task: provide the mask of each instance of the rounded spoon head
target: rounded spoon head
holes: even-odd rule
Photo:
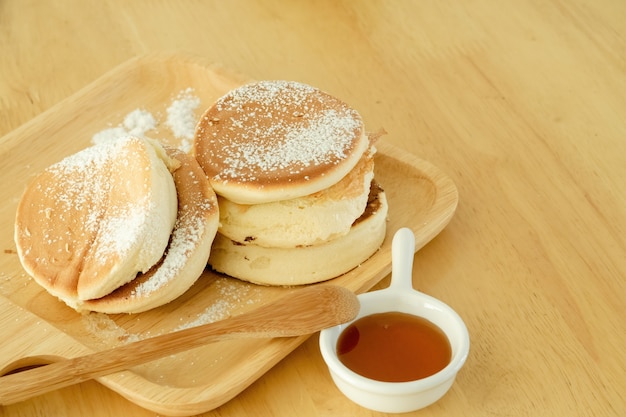
[[[274,302],[258,308],[248,314],[234,317],[229,321],[233,322],[240,319],[245,322],[250,332],[257,333],[254,337],[285,337],[296,336],[314,333],[323,329],[348,322],[354,319],[360,310],[359,300],[353,292],[343,287],[329,284],[322,284],[298,289]],[[247,333],[242,335],[249,338],[251,333]]]

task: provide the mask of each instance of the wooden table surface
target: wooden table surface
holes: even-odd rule
[[[415,255],[415,286],[453,306],[465,320],[471,335],[471,353],[452,390],[438,403],[415,414],[422,416],[626,416],[626,76],[626,2],[618,0],[472,1],[164,1],[49,1],[1,0],[0,5],[0,136],[8,133],[124,61],[153,51],[181,51],[196,54],[256,79],[292,79],[315,85],[347,101],[361,112],[370,131],[383,127],[388,133],[386,140],[434,164],[455,180],[461,198],[454,218],[442,233]],[[334,387],[320,355],[315,335],[233,400],[204,416],[380,416],[351,403]],[[0,408],[1,416],[155,416],[93,381]]]

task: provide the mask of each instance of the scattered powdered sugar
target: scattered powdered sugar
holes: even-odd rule
[[[104,347],[114,346],[120,343],[125,344],[171,332],[178,331],[223,320],[245,309],[252,308],[261,301],[261,290],[255,285],[236,281],[226,278],[217,278],[211,287],[211,292],[216,295],[216,299],[202,310],[187,320],[180,318],[181,324],[169,329],[167,325],[160,329],[153,329],[136,333],[130,332],[108,315],[103,313],[91,312],[81,315],[81,320],[86,331],[96,338]]]
[[[212,111],[208,113],[201,128],[207,138],[206,156],[220,168],[215,180],[266,181],[256,176],[260,173],[269,178],[275,176],[280,179],[282,175],[305,175],[311,167],[338,164],[347,158],[350,151],[361,138],[362,120],[358,112],[339,100],[313,87],[298,82],[277,80],[251,83],[231,91],[217,101]]]
[[[199,98],[193,94],[193,88],[186,88],[178,93],[166,109],[167,117],[164,125],[169,128],[175,138],[180,140],[179,148],[185,152],[189,152],[191,148],[196,124],[198,117],[195,110],[200,106],[201,102]],[[93,144],[98,144],[112,141],[124,136],[128,136],[145,137],[147,133],[154,130],[159,126],[160,122],[152,113],[144,109],[139,108],[132,111],[125,116],[121,124],[108,128],[102,130],[93,135],[91,140]]]
[[[188,220],[184,220],[177,219],[166,254],[162,263],[151,277],[135,287],[132,292],[132,296],[137,297],[143,297],[147,296],[151,293],[158,290],[177,276],[186,265],[189,258],[204,235],[206,227],[204,220],[201,216],[197,216]]]
[[[182,139],[180,148],[187,153],[191,148],[191,142],[193,138],[197,119],[195,115],[195,110],[200,106],[200,99],[192,94],[193,89],[189,88],[180,92],[177,97],[166,110],[167,115],[166,124],[173,133],[175,137]]]
[[[116,344],[119,342],[129,343],[143,339],[140,335],[131,333],[119,325],[111,318],[106,314],[102,313],[90,312],[81,315],[81,320],[86,330],[93,335],[97,336],[101,343],[106,343],[105,347]]]
[[[116,182],[111,179],[116,173],[111,171],[116,161],[134,160],[140,148],[148,152],[154,152],[150,145],[134,143],[144,140],[129,137],[125,137],[92,146],[69,156],[47,168],[47,177],[53,181],[39,181],[34,184],[40,195],[55,196],[53,205],[39,207],[41,217],[56,219],[54,224],[68,226],[63,228],[48,226],[42,227],[42,236],[48,245],[48,249],[56,248],[70,252],[83,243],[90,246],[89,258],[106,265],[112,259],[128,253],[134,247],[140,244],[137,265],[144,268],[146,262],[150,262],[154,248],[150,239],[146,242],[138,241],[138,237],[146,237],[152,227],[150,220],[155,210],[156,202],[151,202],[151,195],[140,195],[113,205],[110,200]]]
[[[232,304],[228,300],[222,299],[218,299],[216,302],[209,306],[193,320],[185,323],[175,328],[174,331],[177,331],[215,322],[228,318],[233,308]]]
[[[92,143],[96,144],[105,143],[126,136],[144,137],[146,133],[156,127],[156,120],[152,114],[146,110],[142,109],[136,109],[125,116],[122,124],[114,127],[103,130],[95,134],[92,138]]]
[[[190,187],[190,191],[186,193],[180,193],[178,202],[179,208],[177,217],[163,261],[158,267],[150,278],[142,282],[133,288],[131,296],[136,297],[145,297],[165,287],[167,283],[184,273],[185,268],[189,265],[189,259],[195,255],[198,247],[206,236],[207,230],[206,216],[215,209],[213,201],[204,196],[202,189],[195,189]],[[188,180],[197,185],[199,181],[192,168],[187,174],[182,167],[174,173],[175,182],[181,181],[181,176],[187,176],[182,181]]]
[[[84,226],[87,231],[93,231],[97,228],[103,226],[100,222],[102,215],[100,211],[106,208],[105,200],[109,198],[112,184],[107,178],[103,177],[102,173],[107,171],[106,166],[116,159],[120,158],[120,154],[127,149],[124,142],[132,139],[124,137],[90,147],[71,155],[54,164],[47,169],[59,181],[63,181],[63,186],[59,188],[59,184],[48,184],[51,193],[56,190],[57,200],[67,208],[57,214],[83,212],[90,213]],[[111,223],[111,230],[115,229],[115,216]],[[123,223],[127,215],[117,219]]]
[[[141,109],[136,109],[128,114],[123,121],[123,125],[129,135],[143,137],[147,131],[154,129],[156,126],[156,120],[153,115],[149,112],[145,110]]]
[[[259,302],[259,296],[260,292],[259,288],[251,284],[234,282],[225,278],[221,278],[216,281],[214,290],[218,293],[219,297],[215,302],[207,307],[192,320],[184,323],[172,330],[176,331],[211,323],[230,317],[234,311],[248,305],[253,305]]]
[[[107,259],[111,256],[128,253],[131,248],[137,244],[137,236],[144,236],[143,230],[147,228],[146,221],[146,209],[143,203],[138,204],[136,203],[128,207],[125,207],[117,213],[111,213],[110,215],[103,217],[100,221],[99,235],[101,238],[94,254],[94,259],[103,260]]]
[[[116,127],[105,129],[95,134],[92,138],[92,143],[97,145],[113,141],[122,137],[123,137],[129,134],[124,127],[119,126]]]
[[[92,233],[97,229],[105,204],[98,199],[105,199],[110,193],[111,183],[100,176],[104,169],[105,165],[118,155],[120,148],[117,141],[111,141],[87,148],[64,159],[50,166],[47,170],[53,177],[57,179],[56,183],[37,183],[42,195],[55,195],[59,210],[55,214],[58,220],[67,224],[71,219],[67,218],[68,215],[73,215],[78,212],[85,212],[89,214],[85,219],[83,226],[87,233]],[[62,187],[58,186],[60,181],[63,181]],[[41,189],[44,185],[47,189]]]
[[[290,128],[285,126],[280,119],[265,131],[267,137],[277,136],[274,132],[278,130],[285,130],[284,141],[268,143],[264,141],[250,141],[237,143],[237,147],[223,148],[231,152],[223,159],[228,168],[224,169],[222,175],[236,177],[241,170],[254,166],[266,172],[289,169],[292,174],[300,172],[304,167],[322,164],[330,159],[337,160],[345,158],[347,148],[351,145],[353,138],[352,132],[359,126],[357,121],[351,118],[345,118],[339,117],[336,110],[329,109],[322,112],[321,116],[311,120],[308,125],[302,125]]]
[[[233,90],[219,100],[216,104],[218,110],[235,109],[239,108],[244,103],[255,102],[259,103],[262,107],[271,108],[278,108],[281,106],[295,105],[307,110],[307,102],[318,90],[312,86],[302,83],[292,81],[278,80],[267,80],[248,84]],[[288,102],[284,96],[285,90],[289,90]]]

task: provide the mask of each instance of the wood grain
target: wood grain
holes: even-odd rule
[[[214,1],[54,1],[3,0],[0,11],[0,135],[7,134],[78,91],[119,64],[139,55],[166,50],[190,52],[258,79],[293,79],[316,85],[346,100],[362,113],[369,130],[387,129],[385,141],[434,164],[453,179],[459,190],[459,206],[453,219],[443,232],[417,252],[414,265],[415,287],[447,302],[464,317],[472,338],[472,351],[452,390],[439,403],[419,412],[420,416],[465,415],[553,416],[558,415],[626,416],[626,358],[622,352],[626,342],[623,319],[626,315],[626,163],[626,127],[626,3],[618,0],[424,1]],[[204,416],[383,416],[354,406],[335,389],[319,356],[316,337],[311,337],[234,399]],[[155,416],[94,381],[44,395],[20,404],[0,408],[0,415],[26,417],[44,415]],[[62,313],[52,326],[38,318],[49,313],[41,300],[22,301],[9,311],[23,311],[26,315],[1,315],[3,345],[12,342],[12,333],[45,334],[56,344],[75,339],[55,331],[72,325]],[[11,184],[44,154],[60,156],[52,143],[42,136],[25,153],[12,146],[0,165],[5,173],[8,158],[25,169],[7,172]],[[2,264],[0,286],[20,301],[22,290]],[[0,253],[2,263],[13,257],[10,245]],[[140,333],[142,324],[126,320],[126,328]],[[90,349],[76,345],[72,355],[100,347],[97,342]],[[2,182],[3,197],[12,185]]]
[[[354,319],[359,311],[359,301],[353,292],[341,286],[327,285],[308,286],[248,312],[210,323],[192,326],[168,333],[135,341],[131,343],[69,359],[57,360],[50,364],[43,364],[32,369],[20,369],[19,365],[6,375],[0,376],[0,404],[6,405],[26,400],[42,394],[102,376],[129,370],[133,367],[209,344],[232,339],[267,339],[306,336],[324,329],[342,324]],[[21,357],[17,362],[21,364],[32,357]]]

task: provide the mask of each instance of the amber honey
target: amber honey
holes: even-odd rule
[[[448,338],[440,328],[426,319],[402,312],[386,312],[364,316],[350,325],[340,334],[337,344],[337,354],[343,364],[357,373],[371,379],[387,382],[405,382],[424,378],[436,373],[448,365],[451,359],[451,347]]]

